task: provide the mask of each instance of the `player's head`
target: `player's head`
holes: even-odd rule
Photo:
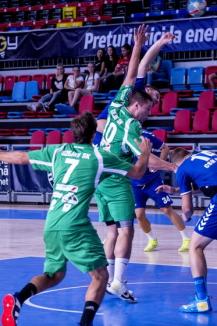
[[[134,91],[131,96],[128,108],[129,112],[132,114],[134,118],[142,122],[146,120],[150,112],[151,108],[153,105],[153,100],[149,94],[145,92],[138,91]]]
[[[176,148],[170,152],[170,156],[171,162],[176,164],[178,165],[183,161],[185,157],[189,156],[191,153],[187,150],[183,148],[179,147]]]
[[[74,140],[75,143],[84,144],[91,144],[93,137],[96,131],[97,124],[95,119],[93,115],[91,113],[87,112],[83,114],[78,116],[79,117],[74,118],[71,124],[71,126],[73,131],[75,142]]]
[[[56,67],[56,74],[58,75],[62,75],[64,72],[64,67],[62,63],[58,63]]]
[[[146,93],[148,93],[151,97],[153,101],[153,105],[157,104],[160,100],[160,94],[159,90],[151,86],[145,86],[145,89],[144,89]]]

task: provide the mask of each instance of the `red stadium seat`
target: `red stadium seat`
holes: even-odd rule
[[[74,137],[73,132],[72,130],[68,130],[64,132],[63,135],[62,139],[62,143],[69,143],[69,144],[74,142]]]
[[[201,93],[199,97],[198,106],[197,105],[198,110],[204,110],[202,111],[209,109],[213,109],[215,106],[215,94],[214,92],[210,90],[211,91],[205,91],[201,92]]]
[[[51,83],[54,76],[55,78],[55,74],[48,74],[46,77],[46,84],[45,88],[48,90],[52,89],[51,88]]]
[[[60,131],[58,130],[52,130],[54,131],[50,131],[47,135],[46,140],[46,145],[59,144],[63,143],[62,142],[62,136]]]
[[[16,128],[18,129],[13,129],[12,131],[12,135],[15,136],[24,136],[28,135],[28,129],[26,128],[21,128],[23,129],[20,128]]]
[[[210,130],[210,111],[206,110],[208,111],[202,110],[198,110],[195,114],[193,120],[192,133],[205,133],[205,134],[209,132]]]
[[[79,104],[79,110],[78,108],[79,114],[83,114],[85,112],[93,112],[94,110],[94,99],[93,95],[85,95],[81,97]]]
[[[151,109],[151,114],[149,115],[153,116],[157,116],[161,114],[161,104],[162,106],[161,99],[159,102],[154,105]]]
[[[15,75],[11,76],[7,76],[5,77],[4,90],[3,88],[4,92],[8,93],[12,92],[12,91],[14,84],[17,80],[17,76],[13,76]]]
[[[2,91],[4,83],[4,76],[0,75],[0,91]]]
[[[0,129],[0,136],[11,136],[12,134],[12,130],[10,129]]]
[[[177,111],[176,114],[174,121],[174,130],[171,132],[169,132],[175,134],[178,133],[184,133],[182,134],[189,133],[191,130],[192,116],[192,112],[188,110],[179,110],[181,111]]]
[[[45,75],[43,74],[37,74],[32,76],[32,80],[34,80],[38,82],[39,90],[44,90],[45,88]]]
[[[39,149],[43,146],[45,145],[46,139],[45,132],[41,130],[36,130],[38,131],[33,132],[30,140],[30,145],[42,145],[38,147],[36,146],[34,146],[30,147],[30,150],[34,150]]]
[[[169,115],[171,110],[171,109],[179,107],[178,106],[178,93],[173,91],[169,91],[171,92],[166,93],[163,98],[162,102],[161,113],[159,114],[164,115]]]
[[[22,75],[18,76],[18,81],[21,81],[26,82],[31,80],[31,76],[29,75]]]
[[[153,134],[163,142],[166,142],[167,140],[167,130],[163,129],[157,129],[153,131]]]
[[[216,110],[213,114],[212,118],[211,127],[211,132],[213,133],[217,133],[217,112]]]

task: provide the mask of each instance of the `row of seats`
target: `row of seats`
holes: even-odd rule
[[[209,66],[205,68],[200,66],[201,67],[192,67],[187,69],[183,67],[179,67],[173,68],[171,70],[171,76],[170,83],[173,90],[184,90],[189,89],[195,91],[199,91],[204,90],[205,86],[209,86],[208,83],[208,76],[214,72],[217,72],[217,66]],[[217,85],[217,79],[216,81],[216,87]]]
[[[67,130],[63,133],[62,134],[60,130],[56,130],[50,131],[46,136],[46,133],[42,130],[38,130],[33,133],[30,140],[30,145],[31,145],[30,149],[32,150],[41,148],[41,146],[47,145],[51,145],[65,143],[72,143],[74,140],[74,136],[72,130]],[[40,145],[40,147],[38,146],[36,145]]]
[[[202,134],[217,133],[217,111],[214,111],[213,115],[210,111],[198,110],[194,115],[191,111],[187,110],[182,110],[177,112],[174,121],[174,129],[168,133],[175,134],[182,134],[197,133]]]
[[[56,75],[52,73],[52,74],[44,74],[24,75],[12,75],[4,76],[0,75],[0,91],[4,92],[3,93],[3,94],[12,92],[14,85],[16,82],[20,82],[37,81],[38,83],[39,90],[48,90],[51,88],[51,84],[52,78]]]
[[[178,111],[183,109],[179,107],[179,92],[171,91],[166,93],[163,97],[151,110],[151,115],[155,116],[168,115],[173,115]],[[197,104],[197,108],[187,108],[191,111],[201,110],[205,111],[215,109],[216,101],[215,96],[215,92],[210,90],[211,91],[204,91],[200,93]]]

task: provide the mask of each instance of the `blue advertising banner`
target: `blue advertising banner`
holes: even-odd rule
[[[11,190],[17,192],[36,192],[47,193],[45,192],[51,193],[52,191],[52,187],[49,180],[49,176],[47,172],[43,171],[36,171],[32,169],[31,165],[11,165],[11,173],[12,171],[11,180]]]
[[[95,55],[98,48],[105,48],[110,45],[118,48],[126,43],[133,44],[133,36],[134,28],[139,24],[126,24],[124,25],[117,25],[95,26],[80,28],[30,31],[26,32],[4,32],[0,33],[0,60],[29,59],[42,59],[53,57],[78,57]],[[217,48],[217,21],[215,17],[211,18],[188,19],[164,21],[149,24],[149,38],[144,45],[144,51],[158,40],[163,33],[169,31],[175,35],[174,40],[163,49],[167,52],[182,51],[212,50]]]
[[[11,188],[10,182],[11,176],[11,172],[10,165],[7,163],[3,161],[0,161],[0,192],[10,192]],[[8,150],[9,147],[6,145],[1,145],[0,148],[2,150]]]

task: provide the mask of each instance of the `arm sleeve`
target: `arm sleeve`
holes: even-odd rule
[[[102,150],[103,161],[104,169],[103,167],[103,172],[113,173],[120,174],[124,176],[128,173],[128,171],[134,166],[126,161],[122,160],[115,155],[109,152]]]
[[[50,172],[52,171],[53,162],[52,162],[55,151],[59,148],[58,144],[57,146],[48,146],[40,150],[36,150],[28,152],[28,155],[31,166],[32,164],[33,169],[44,170]]]
[[[180,188],[180,195],[183,195],[192,191],[192,181],[191,179],[184,170],[180,167],[177,172],[176,176],[176,180],[179,188]]]
[[[124,106],[128,106],[129,102],[130,95],[132,94],[133,86],[129,86],[123,85],[125,86],[121,86],[115,98],[111,103],[112,107]]]

